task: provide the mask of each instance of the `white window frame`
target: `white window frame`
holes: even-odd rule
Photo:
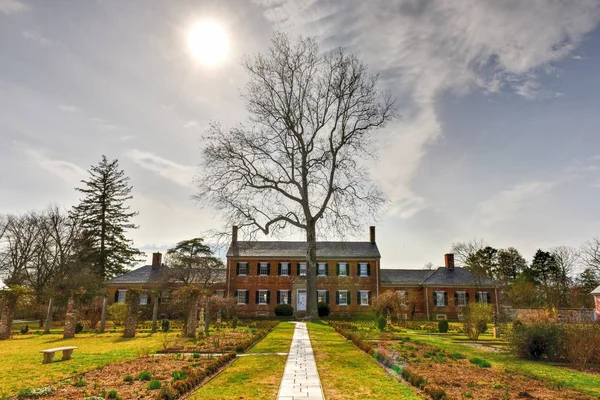
[[[239,272],[238,276],[248,276],[249,266],[248,262],[240,262],[239,264],[239,268],[240,274]],[[242,267],[246,268],[245,269],[245,273],[242,273]]]
[[[325,303],[327,300],[327,290],[317,290],[317,299],[318,303],[321,302],[320,298],[322,297],[323,300],[322,301],[323,302]]]
[[[259,262],[259,276],[268,276],[268,262]],[[264,274],[263,271],[263,267],[264,269]]]
[[[408,301],[408,292],[405,290],[397,290],[396,293],[398,297],[398,301],[400,305],[407,305]]]
[[[291,300],[288,295],[288,290],[279,290],[279,296],[280,304],[291,304]],[[285,298],[285,302],[281,301],[284,299],[282,298]],[[285,297],[282,296],[282,294],[285,294]]]
[[[360,302],[360,306],[369,306],[369,291],[367,290],[359,290]],[[365,301],[366,299],[366,303]]]
[[[119,289],[118,292],[117,302],[122,304],[126,302],[126,299],[128,290],[126,289]]]
[[[148,303],[148,293],[141,293],[140,296],[140,300],[139,305],[147,305]]]
[[[435,305],[438,307],[445,307],[445,292],[443,291],[435,291]],[[440,304],[440,300],[441,298],[441,303],[443,304]]]
[[[349,263],[344,262],[340,262],[342,263],[339,263],[339,276],[342,276],[347,277],[349,274]],[[342,272],[343,270],[343,274]]]
[[[258,292],[258,305],[265,305],[269,304],[267,302],[268,293],[269,291],[265,289],[259,289]],[[264,295],[264,302],[262,302],[262,295]]]
[[[327,272],[327,263],[325,262],[318,262],[317,265],[317,276],[326,276]],[[321,267],[323,267],[323,272],[321,275]]]
[[[307,263],[305,262],[300,262],[299,265],[299,276],[306,276],[307,274]]]
[[[362,277],[368,277],[368,263],[360,263],[358,264],[359,272],[359,276]],[[364,268],[364,275],[363,272],[363,266]]]
[[[447,320],[447,315],[445,314],[436,314],[436,320]]]
[[[479,303],[484,304],[488,304],[488,291],[478,291]]]
[[[246,305],[246,293],[249,291],[246,289],[238,289],[237,298],[237,304],[240,305]],[[243,292],[243,301],[240,301],[240,296]]]
[[[281,276],[289,276],[290,274],[290,263],[288,262],[282,262],[281,264],[280,262],[281,272]],[[284,267],[285,269],[285,274],[284,271]]]
[[[338,305],[341,306],[348,306],[348,290],[339,290],[338,292],[339,298]],[[344,294],[344,303],[342,303],[342,294]]]
[[[457,297],[457,302],[456,306],[461,307],[465,307],[467,306],[466,291],[456,291],[457,294],[456,299]],[[462,300],[461,298],[462,295]]]

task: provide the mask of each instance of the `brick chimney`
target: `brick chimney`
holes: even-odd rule
[[[232,244],[236,243],[238,240],[238,226],[234,225],[233,227],[232,225]]]
[[[155,252],[152,256],[152,266],[160,266],[162,263],[162,254],[159,252]]]
[[[454,254],[450,253],[444,255],[444,259],[446,268],[450,269],[454,269],[455,266],[454,261]]]
[[[376,243],[376,239],[375,226],[370,226],[370,243],[374,244]]]

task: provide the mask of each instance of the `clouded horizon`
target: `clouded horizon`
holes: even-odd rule
[[[371,173],[391,201],[388,210],[375,222],[383,268],[421,268],[427,261],[439,265],[453,242],[482,238],[495,247],[515,246],[530,260],[536,249],[565,245],[578,246],[588,239],[600,236],[600,99],[600,3],[596,1],[373,1],[259,0],[251,1],[68,1],[0,0],[0,213],[21,212],[57,204],[69,207],[80,199],[74,188],[103,154],[118,159],[134,187],[131,208],[140,212],[135,221],[141,227],[129,235],[143,251],[163,250],[177,242],[221,227],[216,211],[200,209],[191,199],[194,189],[192,180],[200,160],[203,134],[211,120],[230,128],[248,116],[239,95],[247,81],[239,58],[268,50],[272,33],[279,30],[292,35],[316,36],[324,51],[340,46],[357,55],[380,77],[380,86],[398,97],[402,117],[382,130],[377,141],[380,156]],[[231,46],[223,63],[211,69],[198,64],[187,54],[186,33],[196,20],[209,18],[224,26]],[[368,240],[368,226],[349,239]]]

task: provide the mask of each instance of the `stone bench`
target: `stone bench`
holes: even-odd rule
[[[66,347],[56,348],[51,349],[41,350],[40,352],[44,354],[43,364],[52,363],[55,353],[61,351],[63,352],[62,360],[67,360],[71,359],[72,354],[73,350],[77,348],[76,346],[70,346]]]

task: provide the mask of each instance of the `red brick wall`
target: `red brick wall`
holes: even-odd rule
[[[600,319],[600,295],[596,295],[594,296],[595,304],[595,308],[598,314],[598,318]]]
[[[228,264],[228,272],[230,279],[229,295],[234,296],[238,289],[244,289],[249,290],[249,303],[237,306],[240,314],[247,315],[267,314],[274,315],[274,309],[277,304],[277,290],[292,290],[293,281],[297,278],[297,263],[304,260],[292,259],[258,259],[230,258]],[[317,276],[317,290],[329,290],[329,303],[332,314],[340,314],[357,313],[371,311],[371,306],[362,306],[358,304],[358,290],[369,290],[373,299],[376,295],[378,271],[377,267],[378,263],[376,259],[366,259],[362,260],[317,260],[328,263],[328,276]],[[256,290],[269,290],[271,299],[269,305],[257,305],[255,299]],[[350,304],[346,306],[337,305],[335,296],[337,290],[348,290],[350,294]],[[366,277],[358,277],[358,265],[362,261],[370,264],[370,275]],[[337,276],[337,262],[347,262],[349,266],[349,273],[347,277]],[[237,262],[248,262],[249,268],[249,276],[237,276]],[[290,262],[290,276],[278,276],[278,266],[280,262]],[[270,262],[270,276],[258,276],[258,267],[260,262]],[[295,310],[297,304],[292,304]]]

